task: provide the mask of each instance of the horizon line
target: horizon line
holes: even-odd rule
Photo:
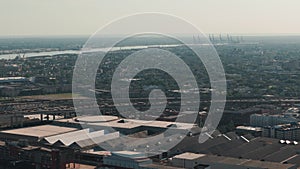
[[[0,35],[0,38],[64,38],[62,37],[69,38],[77,38],[81,37],[82,38],[87,38],[91,36],[92,34],[51,34],[47,35],[35,34],[29,35],[31,34],[23,34],[21,35]],[[223,33],[218,32],[220,33],[204,33],[204,35],[223,35],[242,36],[256,36],[261,37],[266,36],[300,36],[300,33],[229,33],[221,32]],[[105,36],[110,37],[115,37],[122,36],[122,34],[108,34]],[[188,33],[190,34],[177,34],[175,35],[182,36],[192,36],[196,34]]]

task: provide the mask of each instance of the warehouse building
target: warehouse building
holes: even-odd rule
[[[79,129],[74,128],[66,127],[51,125],[39,125],[41,126],[28,127],[22,128],[12,129],[1,131],[0,132],[0,137],[1,139],[10,140],[16,140],[25,139],[31,142],[37,142],[42,139],[46,137],[47,137],[60,134],[78,130]]]
[[[300,119],[296,117],[295,118],[292,114],[278,115],[260,114],[254,114],[250,116],[250,125],[253,126],[260,127],[269,126],[273,126],[283,124],[292,123],[296,123],[300,121]]]
[[[289,140],[294,141],[300,141],[300,124],[298,123],[293,123],[291,124],[286,124],[278,125],[271,127],[272,126],[263,127],[262,135],[263,137],[267,137],[281,139]]]
[[[150,121],[131,119],[120,119],[115,116],[81,116],[83,117],[78,117],[71,119],[62,119],[54,121],[55,126],[56,125],[68,127],[74,127],[79,128],[83,126],[86,127],[92,128],[96,130],[106,130],[111,132],[118,131],[123,134],[127,135],[132,134],[143,131],[147,131],[149,135],[162,132],[168,129],[170,132],[173,131],[173,133],[188,133],[192,127],[193,128],[197,127],[195,124],[187,123],[172,122],[160,121]]]
[[[136,169],[140,169],[142,165],[152,164],[152,160],[147,157],[146,156],[144,153],[129,151],[117,151],[115,152],[111,152],[113,153],[109,156],[104,157],[103,162],[104,165],[107,166],[122,168],[129,168]]]
[[[199,154],[191,153],[187,152],[182,154],[177,155],[172,158],[172,165],[177,167],[181,167],[190,169],[197,168],[218,169],[220,168],[225,169],[279,169],[297,169],[297,166],[293,164],[283,164],[275,162],[270,162],[262,161],[247,159],[241,159],[229,157],[219,156],[204,154]]]

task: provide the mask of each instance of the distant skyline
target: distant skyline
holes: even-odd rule
[[[270,35],[279,34],[283,35],[296,34],[300,34],[300,1],[298,0],[200,0],[111,0],[18,0],[0,0],[0,19],[1,23],[0,36],[33,36],[84,35],[88,36],[92,34],[100,28],[111,21],[121,17],[137,13],[146,12],[156,12],[165,13],[177,16],[186,20],[197,26],[201,30],[205,33],[221,33],[255,35],[260,35],[265,34]]]

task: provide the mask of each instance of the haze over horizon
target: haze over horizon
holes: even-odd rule
[[[300,14],[298,8],[300,5],[300,1],[296,0],[291,0],[287,1],[283,0],[228,0],[224,1],[212,0],[190,0],[186,1],[174,0],[167,0],[163,1],[159,0],[146,1],[134,0],[124,0],[122,1],[110,0],[46,0],[42,1],[38,0],[28,0],[24,1],[10,0],[0,0],[0,17],[1,23],[0,36],[55,36],[64,35],[68,36],[75,35],[91,35],[101,27],[115,19],[136,13],[149,12],[159,12],[174,15],[184,19],[200,28],[205,33],[224,33],[235,34],[258,35],[271,35],[275,34],[288,35],[300,34],[300,23],[298,22]]]

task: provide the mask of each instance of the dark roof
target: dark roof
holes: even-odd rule
[[[184,138],[182,142],[175,146],[172,150],[174,151],[174,150],[178,152],[192,152],[197,153],[212,154],[221,155],[228,151],[229,151],[245,143],[245,141],[238,136],[233,132],[229,132],[231,133],[226,133],[226,138],[224,135],[220,134],[216,135],[217,134],[213,134],[213,138],[209,138],[206,142],[199,144],[198,141],[198,136],[192,137],[188,137]]]
[[[277,139],[265,138],[258,137],[258,138],[253,139],[248,143],[249,142],[244,142],[242,145],[234,147],[234,148],[224,153],[223,155],[232,157],[241,158],[251,158],[258,159],[258,158],[255,153],[263,152],[264,150],[264,149],[269,151],[269,153],[274,153],[271,151],[274,146],[274,152],[279,150],[281,146],[283,147],[284,145],[281,145],[279,144]],[[262,156],[264,155],[260,155],[258,156]],[[276,146],[279,145],[279,147]]]
[[[228,139],[227,142],[211,147],[207,149],[207,152],[212,153],[210,154],[223,155],[227,152],[232,150],[241,145],[245,143],[245,141],[241,139],[236,139],[229,141]]]
[[[296,165],[300,166],[300,156],[298,155],[293,158],[287,161],[289,164],[298,164]]]
[[[199,153],[203,153],[207,152],[206,150],[210,147],[212,147],[219,144],[224,143],[228,141],[225,137],[217,137],[212,139],[210,138],[205,142],[201,144],[199,144],[198,139],[199,139],[198,136],[193,136],[195,137],[185,137],[179,144],[175,146],[172,150],[179,150],[183,152],[190,152]]]
[[[243,115],[248,114],[253,114],[261,111],[263,109],[259,108],[248,108],[246,109],[245,109],[233,111],[228,110],[224,111],[224,114],[239,114]]]
[[[237,139],[239,136],[234,132],[229,132],[225,134],[227,136],[232,139]]]
[[[198,137],[187,137],[180,143],[172,149],[172,151],[183,152],[189,152],[207,154],[215,155],[219,158],[231,157],[236,159],[243,160],[253,160],[262,161],[275,162],[279,163],[289,160],[288,163],[296,164],[300,164],[300,157],[292,157],[300,152],[300,145],[288,145],[279,143],[279,139],[260,137],[256,137],[253,140],[251,136],[246,136],[249,141],[251,142],[247,142],[240,137],[233,133],[228,133],[225,135],[231,139],[230,140],[222,135],[216,136],[212,139],[210,138],[205,142],[201,144],[198,143]]]
[[[220,164],[236,165],[240,166],[251,167],[269,169],[288,169],[295,166],[292,164],[283,164],[279,163],[262,161],[246,159],[241,159],[229,157],[217,156],[211,155],[207,155],[205,156],[200,158],[199,161],[202,164],[206,164],[206,165],[219,163]]]
[[[260,160],[264,158],[266,156],[275,152],[279,151],[282,146],[283,145],[281,145],[277,143],[275,144],[270,144],[262,145],[261,147],[257,147],[256,149],[248,151],[250,152],[243,155],[242,154],[242,158],[247,158],[255,160]]]
[[[251,140],[255,138],[254,136],[250,134],[248,134],[244,135],[245,138],[249,140]]]
[[[264,160],[269,161],[277,162],[281,162],[297,154],[297,150],[298,152],[300,149],[300,145],[296,146],[292,145],[287,145],[283,147],[280,150],[268,155],[264,157]]]

